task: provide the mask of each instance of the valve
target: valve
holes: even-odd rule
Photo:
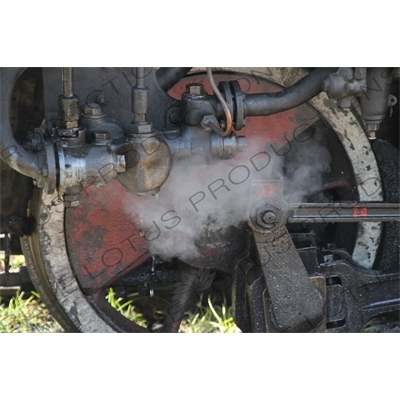
[[[123,152],[125,157],[126,171],[122,174],[118,174],[118,179],[129,193],[140,195],[153,195],[157,193],[169,175],[172,163],[172,159],[170,150],[167,144],[159,134],[153,127],[152,123],[147,120],[148,102],[149,93],[144,81],[144,68],[139,66],[136,70],[136,83],[132,90],[132,110],[134,114],[134,118],[126,135],[127,142],[124,146]]]

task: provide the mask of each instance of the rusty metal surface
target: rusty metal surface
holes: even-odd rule
[[[143,198],[127,194],[123,186],[116,180],[101,188],[87,188],[81,197],[80,205],[74,209],[69,209],[66,214],[66,220],[67,244],[70,256],[71,262],[81,286],[85,290],[92,290],[105,287],[122,274],[128,273],[130,269],[134,268],[149,259],[147,243],[145,238],[141,234],[134,219],[130,217],[129,205],[136,202],[145,201]]]
[[[254,231],[254,235],[259,257],[259,262],[263,272],[266,284],[272,317],[276,329],[281,332],[308,332],[314,329],[321,323],[322,317],[323,299],[320,293],[311,282],[308,274],[288,232],[286,227],[282,227],[270,234],[261,234]]]
[[[399,311],[400,307],[400,273],[398,272],[384,274],[377,271],[369,271],[361,269],[344,261],[335,261],[320,265],[320,271],[327,279],[327,301],[326,306],[327,332],[359,332],[365,323],[377,315]]]

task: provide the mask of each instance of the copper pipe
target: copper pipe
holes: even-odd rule
[[[229,135],[232,131],[233,125],[232,116],[228,106],[226,102],[215,83],[212,73],[212,71],[211,67],[206,67],[207,73],[208,78],[211,86],[214,92],[221,104],[225,113],[226,125],[224,132],[222,134],[218,132],[222,137],[225,137]]]

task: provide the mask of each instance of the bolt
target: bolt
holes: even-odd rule
[[[187,90],[191,95],[198,96],[204,95],[204,85],[200,83],[191,83],[193,84],[188,84],[186,87]]]
[[[98,104],[102,106],[107,104],[108,99],[107,98],[105,94],[103,93],[102,93],[98,95],[96,100]]]
[[[181,121],[181,118],[179,113],[175,111],[169,115],[169,119],[171,123],[175,125],[179,125]]]
[[[85,115],[98,116],[99,116],[103,115],[101,107],[102,106],[96,103],[90,103],[85,105]]]
[[[376,132],[374,131],[369,131],[368,134],[368,139],[371,140],[375,140],[376,138]]]
[[[91,133],[91,137],[92,141],[106,141],[110,139],[110,133],[106,131],[96,131],[98,132],[93,132]]]
[[[368,139],[371,140],[375,140],[376,138],[376,131],[380,130],[379,129],[380,125],[379,123],[367,123],[366,126],[366,128],[368,132]]]
[[[151,133],[153,132],[152,125],[151,123],[142,123],[144,124],[136,123],[132,123],[130,124],[129,133],[132,134],[144,134]]]
[[[269,211],[265,213],[262,218],[263,222],[267,223],[265,224],[270,224],[275,222],[276,220],[276,214],[274,212],[270,211]]]

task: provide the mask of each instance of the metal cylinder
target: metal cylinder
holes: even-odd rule
[[[387,109],[393,70],[392,68],[368,68],[367,73],[367,87],[360,101],[362,116],[366,124],[370,139],[375,139],[375,132],[379,130],[380,124],[385,117]]]
[[[62,77],[63,95],[66,97],[73,97],[74,95],[74,91],[73,72],[73,68],[71,67],[62,67]]]
[[[187,74],[193,67],[163,67],[156,72],[156,76],[160,87],[166,92],[170,90],[175,84],[179,82],[180,79],[184,78]]]

